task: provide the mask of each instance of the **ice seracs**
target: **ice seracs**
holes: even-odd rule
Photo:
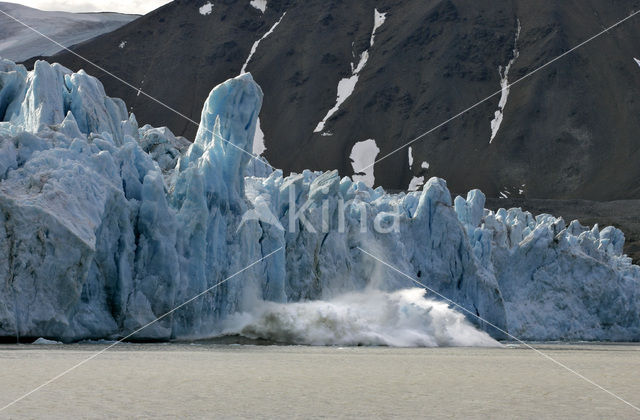
[[[138,333],[134,338],[161,340],[202,338],[230,334],[307,344],[492,345],[504,335],[474,318],[463,315],[415,287],[413,282],[362,253],[362,248],[502,329],[522,339],[640,341],[640,268],[622,254],[624,235],[617,228],[590,228],[547,215],[534,216],[519,209],[484,210],[485,196],[477,189],[453,200],[444,179],[429,178],[421,191],[392,194],[330,171],[325,173],[308,171],[284,177],[281,170],[246,173],[257,160],[251,155],[263,93],[248,73],[214,87],[204,105],[196,138],[192,144],[163,128],[141,127],[122,101],[107,97],[98,79],[38,60],[33,71],[0,59],[0,256],[0,337],[43,337],[58,341],[121,338],[232,275],[232,279]],[[355,149],[354,164],[374,160],[377,147],[372,139]]]
[[[521,30],[520,20],[518,18],[517,22],[517,26],[514,43],[512,59],[504,67],[499,66],[498,70],[501,80],[500,84],[502,89],[500,98],[498,108],[495,112],[494,118],[491,122],[491,135],[489,143],[491,144],[498,132],[504,116],[504,112],[507,102],[510,90],[510,85],[508,79],[508,75],[512,65],[513,65],[519,56],[519,51],[517,45]]]

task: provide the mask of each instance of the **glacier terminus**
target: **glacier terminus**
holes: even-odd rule
[[[623,254],[624,234],[614,227],[587,227],[545,214],[536,216],[518,209],[485,210],[485,196],[477,189],[453,200],[444,179],[430,178],[419,191],[392,194],[330,171],[284,175],[251,155],[263,93],[248,72],[214,87],[204,105],[199,128],[193,144],[163,128],[140,126],[123,101],[106,96],[102,83],[82,70],[75,74],[61,65],[38,61],[32,71],[5,59],[0,63],[0,337],[40,337],[67,342],[123,337],[239,271],[238,275],[133,336],[138,340],[198,339],[230,334],[297,344],[344,345],[367,344],[401,346],[494,345],[504,334],[474,317],[467,316],[359,250],[364,249],[519,339],[640,341],[640,268]]]

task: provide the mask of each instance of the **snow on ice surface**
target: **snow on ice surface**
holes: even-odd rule
[[[199,130],[193,144],[173,135],[167,128],[140,127],[121,100],[108,98],[99,81],[85,73],[38,61],[33,71],[0,59],[0,108],[6,110],[0,123],[0,295],[0,336],[46,337],[61,341],[121,337],[269,254],[276,252],[212,291],[137,334],[138,339],[202,338],[230,334],[309,344],[492,345],[486,335],[472,330],[459,313],[413,289],[414,283],[359,251],[359,246],[417,279],[428,279],[429,286],[471,311],[524,340],[640,340],[640,268],[623,255],[624,234],[616,228],[589,228],[548,215],[533,216],[518,209],[484,210],[485,196],[477,189],[453,201],[444,180],[431,177],[420,192],[393,194],[338,175],[337,170],[323,173],[309,171],[284,177],[281,170],[246,177],[263,93],[248,73],[214,87],[204,105]],[[498,339],[502,335],[469,316],[466,320]],[[332,219],[324,231],[323,214],[343,214],[343,221]],[[397,221],[386,233],[374,232],[374,226]],[[292,216],[302,213],[309,225]]]
[[[511,67],[515,62],[519,56],[519,52],[517,47],[517,43],[520,35],[521,27],[519,19],[517,22],[517,28],[514,42],[513,57],[505,67],[500,66],[498,70],[501,80],[501,86],[502,90],[498,108],[495,112],[494,118],[491,122],[491,137],[489,143],[491,144],[498,132],[504,117],[504,112],[509,94],[510,88],[508,78],[508,74]]]
[[[0,2],[0,9],[66,47],[71,46],[95,37],[99,35],[113,31],[138,17],[137,15],[127,15],[115,13],[78,13],[43,11],[13,3]],[[49,56],[59,52],[62,48],[28,28],[0,13],[0,57],[21,61],[37,56]]]
[[[259,10],[263,13],[266,11],[267,5],[267,0],[251,0],[250,5]]]
[[[242,67],[241,74],[245,73],[248,65],[256,51],[260,43],[275,31],[275,30],[282,20],[286,14],[285,11],[280,18],[260,39],[254,42],[251,49],[250,53]]]
[[[338,84],[336,104],[328,112],[321,122],[320,121],[314,130],[314,133],[319,133],[323,132],[327,122],[333,115],[339,111],[340,107],[353,93],[359,79],[359,74],[367,64],[369,56],[369,50],[367,49],[361,54],[357,66],[351,63],[352,73],[350,77],[341,79]],[[374,27],[372,31],[370,42],[370,48],[374,45],[375,33],[384,22],[386,14],[380,13],[374,8]]]
[[[374,139],[369,139],[364,141],[358,142],[353,146],[350,156],[352,162],[352,166],[355,173],[352,177],[354,181],[362,181],[367,186],[371,188],[375,184],[374,169],[374,164],[376,157],[380,151]]]
[[[211,2],[207,2],[207,3],[200,7],[199,9],[199,13],[204,16],[209,15],[211,14],[213,9],[213,5]]]

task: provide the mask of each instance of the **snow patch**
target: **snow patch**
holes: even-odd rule
[[[249,55],[243,65],[240,73],[242,74],[246,73],[246,70],[248,65],[256,51],[260,43],[275,31],[275,30],[282,20],[286,14],[285,11],[280,18],[259,40],[255,41],[252,47]]]
[[[381,13],[376,9],[374,9],[374,27],[371,35],[370,42],[370,46],[373,47],[375,38],[376,31],[385,23],[386,19],[386,13]]]
[[[142,86],[144,83],[144,78],[141,82],[140,86],[137,91],[136,97],[139,97],[141,95],[142,91]],[[146,75],[145,76],[146,78]]]
[[[425,181],[424,176],[416,177],[414,176],[410,182],[409,186],[408,187],[408,191],[417,191],[423,185]]]
[[[425,176],[413,176],[410,182],[408,187],[408,191],[418,191],[422,185],[424,185],[425,180]],[[409,169],[412,169],[413,167],[414,160],[412,147],[409,145],[408,151]],[[429,165],[425,160],[420,165],[421,169],[428,169]]]
[[[327,122],[333,115],[339,111],[341,105],[351,96],[354,91],[359,78],[359,74],[367,64],[369,56],[369,50],[367,49],[361,54],[357,65],[351,64],[352,75],[350,77],[342,79],[338,82],[336,104],[328,112],[321,122],[320,121],[314,130],[314,133],[319,133],[323,131]],[[376,32],[383,23],[384,23],[386,14],[377,12],[377,9],[374,9],[374,27],[372,31],[370,42],[370,47],[373,46]]]
[[[350,156],[352,162],[352,166],[355,173],[352,178],[355,181],[361,181],[370,188],[375,184],[374,169],[373,163],[374,164],[376,157],[380,151],[374,139],[369,139],[364,141],[358,142],[353,146]]]
[[[408,191],[418,191],[425,181],[425,176],[413,176],[408,187]],[[409,169],[413,168],[414,159],[413,154],[413,150],[411,146],[409,146],[408,151]],[[428,169],[429,165],[425,160],[420,165],[421,169]]]
[[[314,131],[314,133],[318,133],[323,131],[326,123],[328,119],[332,117],[340,108],[340,107],[353,92],[355,89],[359,77],[358,73],[351,76],[351,77],[340,80],[338,84],[337,91],[337,98],[335,106],[331,109],[328,112],[321,122],[319,122]]]
[[[127,43],[127,41],[122,41],[119,45],[119,47],[120,49],[124,49]]]
[[[250,3],[250,5],[259,10],[263,13],[266,11],[267,5],[267,0],[252,0]]]
[[[636,63],[637,64],[640,66],[640,60],[639,60],[636,58],[634,58],[634,60]]]
[[[265,139],[265,135],[261,128],[260,121],[258,117],[257,122],[256,130],[253,143],[253,154],[258,156],[263,154],[266,149]],[[261,41],[273,33],[276,28],[280,23],[286,14],[286,11],[275,24],[270,28],[268,32],[264,34],[261,38],[254,43],[251,49],[250,53],[242,67],[240,74],[245,74],[247,67],[249,63],[256,51]],[[266,0],[264,0],[264,6],[266,9]],[[252,5],[256,6],[252,2]]]
[[[209,15],[211,14],[213,9],[213,5],[211,2],[207,2],[207,3],[200,7],[199,9],[199,13],[204,16]]]
[[[508,74],[511,67],[515,62],[519,56],[519,52],[517,45],[521,30],[520,20],[518,18],[517,23],[517,28],[514,42],[513,57],[505,67],[499,66],[498,71],[501,78],[501,86],[502,90],[498,108],[499,109],[495,111],[494,118],[491,122],[491,137],[489,143],[491,144],[498,132],[504,117],[504,110],[506,106],[510,90],[508,79]]]
[[[253,154],[257,156],[262,155],[266,151],[265,138],[264,132],[262,131],[260,123],[260,117],[257,118],[256,129],[253,145]]]

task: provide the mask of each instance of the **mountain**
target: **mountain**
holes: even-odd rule
[[[74,13],[40,10],[13,3],[0,2],[0,10],[28,25],[66,47],[83,42],[102,34],[110,32],[136,19],[138,15],[111,13]],[[18,61],[24,60],[36,56],[49,56],[61,50],[60,46],[41,36],[2,13],[0,13],[0,57]]]
[[[124,27],[74,47],[75,51],[197,122],[201,106],[211,88],[247,69],[263,89],[266,101],[259,120],[267,148],[263,155],[275,166],[289,171],[338,169],[342,175],[354,174],[351,155],[358,157],[358,171],[375,156],[382,157],[491,94],[496,96],[412,144],[374,165],[373,173],[362,174],[388,189],[401,190],[435,176],[446,178],[453,192],[479,187],[491,197],[606,200],[640,198],[640,68],[634,58],[640,56],[639,15],[508,89],[501,89],[640,8],[639,0],[577,0],[538,2],[526,0],[368,0],[353,2],[338,0],[229,0],[217,2],[176,0]],[[109,95],[124,98],[141,122],[169,126],[175,133],[193,140],[197,126],[65,51],[51,58],[74,70],[83,68],[101,78]]]
[[[233,334],[280,343],[336,345],[443,346],[497,345],[488,335],[506,339],[506,332],[527,340],[640,340],[640,268],[623,255],[624,234],[614,227],[590,228],[548,215],[536,216],[518,209],[485,210],[485,195],[477,189],[453,200],[445,180],[431,177],[420,192],[390,194],[330,171],[284,175],[280,169],[263,176],[247,176],[263,94],[249,73],[238,76],[214,88],[205,101],[194,143],[176,137],[167,129],[139,126],[123,101],[107,97],[100,81],[84,72],[74,73],[60,65],[37,61],[33,72],[8,60],[0,60],[0,317],[0,340],[45,338],[66,341],[123,337],[148,340],[191,339]]]

